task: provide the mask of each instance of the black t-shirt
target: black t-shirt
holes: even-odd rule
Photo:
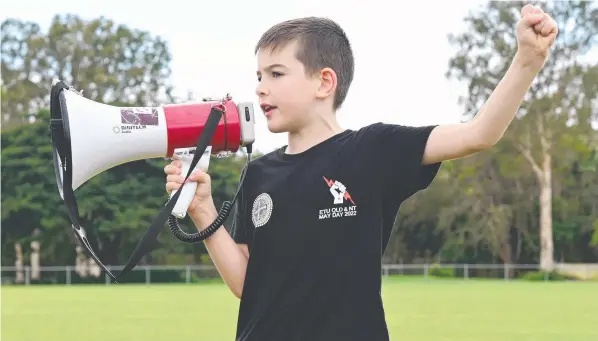
[[[434,126],[413,127],[376,123],[355,131],[346,130],[299,154],[285,154],[284,147],[254,160],[249,164],[244,185],[240,195],[231,234],[236,242],[248,244],[250,254],[238,316],[236,341],[366,341],[381,341],[389,339],[381,297],[381,262],[399,207],[404,200],[430,184],[441,164],[421,166],[426,141]]]

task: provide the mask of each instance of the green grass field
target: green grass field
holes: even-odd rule
[[[221,341],[234,341],[234,335],[238,302],[222,283],[209,284],[78,286],[58,286],[2,287],[2,341],[133,341]],[[384,281],[383,292],[388,324],[392,340],[417,341],[598,341],[598,283],[580,282],[533,282],[408,280],[388,279]]]

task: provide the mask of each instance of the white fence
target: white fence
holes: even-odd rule
[[[541,272],[538,265],[514,264],[382,264],[382,275],[386,277],[399,276],[419,277],[423,279],[440,278],[484,278],[506,280],[522,279],[546,281],[554,279],[555,273],[561,275],[556,279],[567,280],[598,280],[598,263],[594,264],[555,264],[553,273]],[[14,266],[2,266],[1,271],[2,275],[1,280],[3,284],[29,285],[36,284],[61,284],[68,285],[84,283],[100,283],[111,284],[110,278],[101,272],[95,264],[86,267],[64,266],[43,266],[36,269],[26,266],[18,269]],[[214,265],[171,265],[167,266],[151,265],[147,266],[139,265],[132,270],[126,277],[125,283],[194,283],[221,279]],[[110,271],[117,275],[122,270],[124,266],[109,266]]]

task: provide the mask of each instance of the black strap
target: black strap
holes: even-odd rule
[[[49,128],[53,151],[53,158],[58,188],[64,202],[76,236],[86,250],[88,254],[112,280],[116,283],[137,264],[142,257],[147,254],[156,241],[159,232],[164,226],[182,191],[178,191],[168,202],[149,227],[139,242],[124,269],[119,273],[118,278],[104,265],[94,251],[87,237],[86,230],[80,225],[78,206],[72,187],[72,158],[69,132],[64,128],[66,115],[63,118],[63,112],[66,113],[67,108],[64,102],[64,97],[60,96],[61,91],[70,89],[67,85],[60,81],[52,85],[50,101],[51,118]],[[212,108],[204,129],[199,138],[191,165],[185,179],[189,177],[201,157],[210,143],[220,120],[225,110],[224,106],[215,105]]]
[[[159,231],[163,228],[179,197],[182,190],[178,190],[175,194],[168,202],[152,223],[148,228],[136,247],[128,262],[120,273],[118,277],[121,278],[135,266],[138,262],[150,249],[156,241]],[[223,113],[224,107],[219,110],[217,106],[213,106],[207,121],[201,134],[200,135],[192,161],[187,174],[183,182],[184,183],[191,174],[210,143]]]

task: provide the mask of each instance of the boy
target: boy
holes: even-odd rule
[[[288,145],[252,161],[248,166],[245,183],[238,199],[235,221],[230,234],[222,228],[205,241],[209,254],[225,282],[240,301],[236,339],[247,341],[389,340],[381,298],[381,260],[401,203],[415,193],[429,186],[443,161],[463,157],[489,148],[499,140],[514,116],[534,78],[541,69],[557,33],[556,23],[539,8],[527,4],[521,11],[522,19],[517,25],[518,51],[509,70],[479,114],[471,122],[444,126],[413,127],[376,123],[355,131],[340,128],[334,113],[343,103],[353,76],[353,57],[348,39],[337,23],[321,18],[305,18],[287,21],[274,26],[263,35],[256,47],[258,63],[258,85],[256,91],[271,132],[288,132]],[[188,211],[199,230],[215,220],[217,212],[212,200],[208,173],[198,172],[189,179],[199,182],[196,195]],[[165,167],[167,192],[179,188],[182,178],[177,161]]]

